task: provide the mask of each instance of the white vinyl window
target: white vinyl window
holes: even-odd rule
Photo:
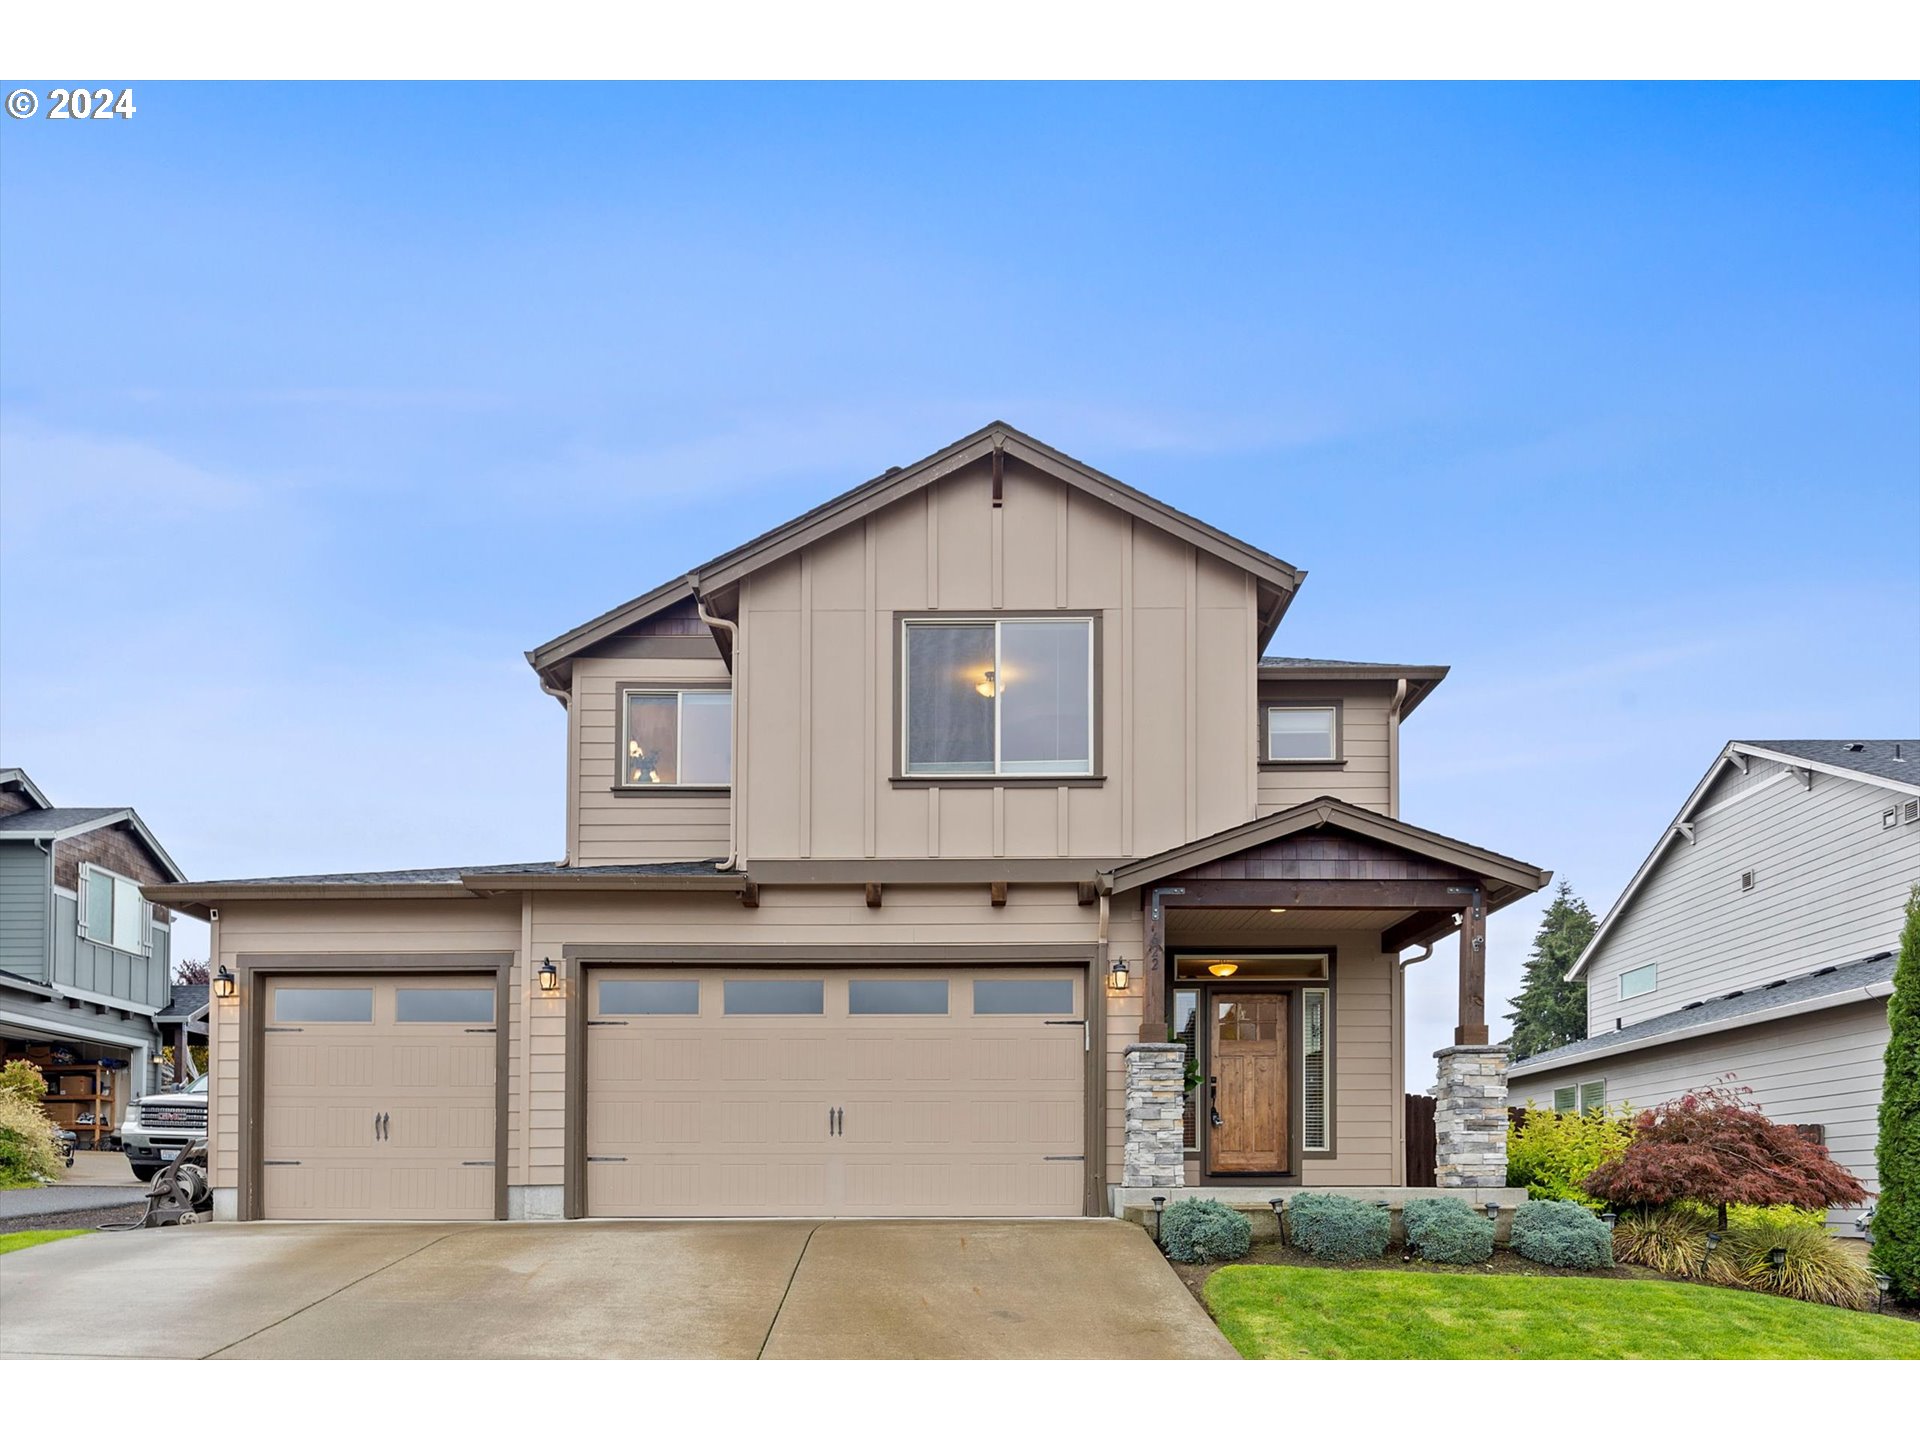
[[[1651,963],[1622,973],[1619,978],[1619,999],[1628,999],[1652,993],[1657,987],[1657,963]]]
[[[723,786],[730,783],[732,735],[731,691],[623,688],[620,699],[620,730],[617,784],[621,789],[663,786]]]
[[[1578,1107],[1578,1086],[1563,1086],[1555,1089],[1553,1097],[1553,1108],[1556,1113],[1573,1113]]]
[[[1275,762],[1298,761],[1330,761],[1338,758],[1338,712],[1335,706],[1270,706],[1266,713],[1266,759]]]
[[[1579,1104],[1581,1113],[1586,1114],[1605,1109],[1607,1102],[1607,1086],[1604,1080],[1581,1083]]]
[[[902,674],[902,765],[906,775],[950,776],[1091,775],[1093,771],[1093,621],[1088,618],[904,622]]]
[[[1302,992],[1302,1018],[1303,1102],[1302,1149],[1307,1152],[1323,1152],[1330,1149],[1329,1096],[1328,990],[1309,989]]]
[[[133,954],[149,954],[151,941],[148,932],[149,907],[143,899],[137,882],[83,861],[78,869],[78,917],[80,937],[96,944]]]

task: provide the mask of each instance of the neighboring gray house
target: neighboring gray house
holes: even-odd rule
[[[1713,1082],[1740,1086],[1775,1121],[1817,1127],[1831,1154],[1871,1189],[1893,968],[1909,888],[1920,880],[1920,741],[1801,741],[1733,741],[1721,752],[1600,925],[1569,977],[1587,979],[1588,1038],[1517,1062],[1511,1070],[1511,1102],[1566,1109],[1629,1105],[1639,1110]],[[1858,1218],[1855,1211],[1835,1211],[1834,1222]]]
[[[155,1057],[186,1030],[204,1038],[204,995],[198,1001],[201,1017],[172,1013],[171,913],[144,900],[141,886],[184,880],[182,873],[131,807],[56,807],[21,769],[0,767],[0,1059],[28,1058],[45,1070],[53,1089],[48,1110],[85,1145],[101,1145],[117,1130],[128,1102],[156,1086]]]

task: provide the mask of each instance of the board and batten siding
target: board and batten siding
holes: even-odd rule
[[[1256,584],[1252,577],[1086,494],[1010,461],[996,508],[984,459],[746,577],[742,584],[742,751],[738,765],[746,859],[1113,858],[1151,854],[1252,818],[1255,793]],[[895,784],[897,614],[963,617],[1054,611],[1100,617],[1096,720],[1101,784]]]
[[[1669,840],[1653,871],[1604,937],[1586,969],[1590,1035],[1678,1010],[1683,1005],[1896,949],[1909,886],[1920,881],[1920,823],[1882,827],[1882,813],[1904,797],[1871,784],[1815,771],[1810,790],[1783,766],[1754,758],[1748,774],[1723,776],[1696,813],[1692,843],[1681,835]],[[1658,965],[1656,989],[1621,1000],[1620,976],[1650,963]],[[1742,890],[1741,874],[1755,872],[1754,889]]]
[[[1755,1024],[1613,1056],[1582,1057],[1564,1066],[1510,1080],[1509,1103],[1551,1109],[1556,1088],[1604,1081],[1608,1106],[1644,1109],[1706,1085],[1748,1087],[1746,1097],[1777,1123],[1824,1125],[1826,1144],[1834,1159],[1852,1171],[1870,1191],[1876,1186],[1875,1151],[1885,1052],[1890,1036],[1885,1000],[1869,1000],[1818,1012]],[[1851,1223],[1859,1211],[1841,1208],[1829,1216],[1836,1223]]]
[[[64,890],[53,891],[53,936],[51,982],[70,990],[103,997],[132,1006],[159,1010],[167,1005],[172,991],[169,953],[170,929],[164,924],[152,924],[149,930],[150,953],[137,955],[79,938],[77,898]]]
[[[1334,701],[1340,702],[1343,763],[1335,766],[1261,764],[1258,776],[1257,814],[1262,817],[1326,795],[1390,816],[1394,810],[1392,711],[1394,688],[1392,682],[1334,682],[1262,679],[1259,685],[1259,725],[1264,725],[1266,706]]]
[[[0,843],[0,968],[28,980],[46,982],[49,974],[52,864],[50,854],[30,842]]]
[[[727,687],[731,677],[717,654],[712,660],[643,658],[581,659],[574,664],[570,712],[573,803],[569,808],[574,831],[568,850],[577,865],[598,865],[725,858],[729,851],[729,796],[725,788],[683,790],[667,786],[651,792],[617,791],[618,691],[625,686]]]

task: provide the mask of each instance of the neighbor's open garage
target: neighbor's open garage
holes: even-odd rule
[[[587,1213],[593,1216],[1079,1216],[1084,1210],[1086,1054],[1085,970],[1059,968],[837,971],[596,968],[588,972],[585,1162]]]

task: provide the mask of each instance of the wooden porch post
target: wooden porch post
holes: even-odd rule
[[[1458,1020],[1454,1040],[1455,1045],[1486,1045],[1490,1039],[1485,1019],[1485,975],[1486,923],[1484,893],[1475,888],[1462,915],[1458,980]]]
[[[1161,890],[1149,888],[1145,908],[1145,982],[1143,998],[1144,1008],[1139,1037],[1143,1043],[1166,1043],[1166,1029],[1165,926],[1165,909]]]

